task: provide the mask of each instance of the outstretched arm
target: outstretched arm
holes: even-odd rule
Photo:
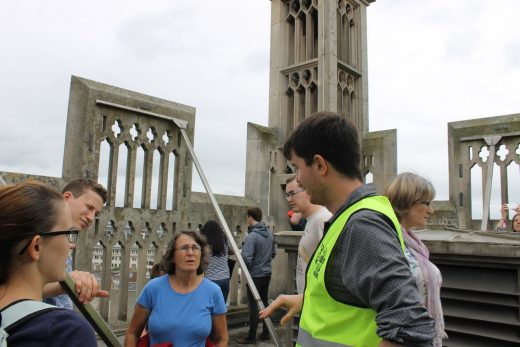
[[[78,294],[79,301],[83,303],[88,303],[97,297],[108,297],[109,295],[108,291],[102,290],[101,291],[99,283],[95,277],[95,276],[88,272],[80,271],[72,271],[70,275],[74,281],[76,293]],[[45,285],[43,289],[43,298],[51,297],[59,295],[64,294],[64,291],[61,286],[58,282],[54,282]]]
[[[503,204],[501,208],[501,218],[497,224],[496,228],[497,230],[498,231],[507,229],[508,208],[508,206],[507,204]]]
[[[273,312],[282,307],[288,308],[288,312],[282,317],[280,324],[283,325],[291,318],[302,310],[303,300],[303,294],[293,295],[287,295],[281,294],[266,308],[260,311],[259,318],[264,319],[271,316]]]

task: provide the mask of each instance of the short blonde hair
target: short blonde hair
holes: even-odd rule
[[[404,172],[395,177],[387,186],[383,195],[387,196],[399,220],[406,215],[414,204],[421,202],[431,202],[435,196],[435,190],[431,182],[425,178],[416,174],[409,172]]]

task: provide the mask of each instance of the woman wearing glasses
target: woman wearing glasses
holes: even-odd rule
[[[228,346],[228,340],[226,314],[226,307],[221,290],[218,285],[205,278],[203,273],[208,261],[209,249],[204,238],[197,231],[182,231],[175,234],[167,249],[162,261],[167,274],[152,280],[144,287],[137,301],[133,315],[127,331],[125,343],[125,347],[135,347],[143,329],[147,323],[150,336],[150,345],[172,342],[174,346],[195,346],[204,347],[208,336],[213,328],[215,346]]]
[[[78,238],[78,230],[71,228],[72,223],[69,207],[60,193],[41,183],[28,182],[16,185],[0,186],[0,312],[5,320],[15,308],[23,313],[27,311],[18,308],[33,304],[42,300],[42,289],[46,283],[57,282],[65,279],[65,261],[71,248]],[[8,333],[7,343],[9,347],[18,346],[30,347],[43,346],[66,346],[72,343],[76,346],[89,347],[97,346],[95,335],[89,324],[74,311],[50,306],[5,328]]]
[[[413,173],[406,172],[397,176],[386,188],[385,195],[389,198],[397,217],[400,222],[403,236],[406,246],[405,255],[408,261],[412,273],[415,278],[419,292],[423,299],[424,304],[435,321],[435,327],[437,335],[434,341],[434,347],[442,346],[442,339],[447,338],[444,327],[443,313],[440,298],[440,291],[442,280],[440,271],[429,259],[429,252],[425,245],[414,233],[411,228],[425,228],[429,218],[434,212],[431,203],[435,195],[434,186],[426,179]]]

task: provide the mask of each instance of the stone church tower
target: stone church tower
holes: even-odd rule
[[[288,230],[287,209],[283,187],[286,178],[292,171],[280,150],[288,134],[305,118],[318,111],[336,111],[345,114],[358,128],[362,136],[363,158],[362,168],[368,180],[373,180],[380,188],[389,176],[396,175],[396,154],[395,131],[378,132],[373,135],[368,132],[367,38],[366,31],[367,25],[366,16],[367,6],[376,0],[271,0],[271,41],[268,127],[248,123],[248,132],[245,196],[259,202],[265,216],[272,216],[271,222],[280,230]],[[383,147],[388,151],[383,156]]]

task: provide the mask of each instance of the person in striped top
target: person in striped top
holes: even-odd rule
[[[228,265],[228,255],[233,253],[228,240],[219,224],[213,220],[208,220],[202,228],[201,232],[206,238],[211,250],[211,256],[209,260],[209,263],[205,271],[205,277],[218,285],[221,289],[224,297],[224,301],[227,302],[227,298],[229,293],[230,273]]]

